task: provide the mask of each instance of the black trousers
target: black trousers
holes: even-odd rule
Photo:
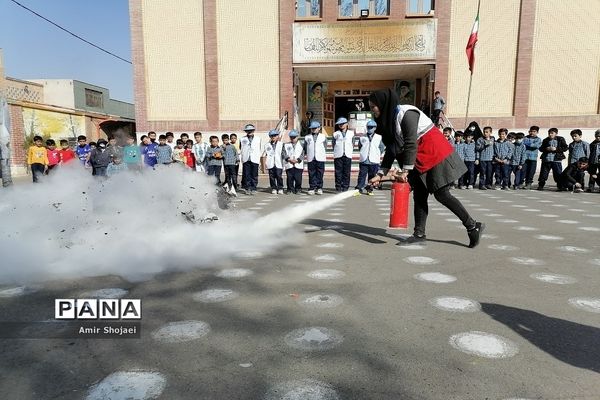
[[[271,189],[278,190],[282,190],[283,188],[283,183],[282,172],[283,170],[279,168],[274,167],[270,169],[268,169],[269,175],[269,180]]]
[[[258,171],[259,165],[249,161],[243,163],[243,184],[245,184],[244,189],[254,191],[257,189],[258,179]]]
[[[428,203],[429,191],[425,184],[422,180],[419,172],[413,169],[409,175],[409,181],[413,190],[414,210],[414,216],[415,222],[414,233],[417,237],[425,235],[426,229],[426,223],[428,215]],[[437,190],[433,193],[435,199],[457,216],[468,230],[474,228],[476,222],[470,215],[461,202],[452,195],[449,189],[449,184]]]
[[[45,167],[44,164],[38,163],[35,163],[31,164],[31,169],[33,181],[34,183],[38,183],[39,182],[39,178],[43,176]]]
[[[466,168],[467,166],[467,171],[459,180],[459,185],[461,186],[465,186],[474,185],[475,183],[475,162],[473,161],[464,161]]]
[[[589,176],[588,187],[588,188],[593,189],[596,183],[600,185],[600,179],[596,179],[592,178],[592,175],[595,175],[600,172],[600,164],[590,164],[588,167]]]
[[[549,176],[549,172],[552,171],[553,178],[557,185],[560,190],[560,175],[562,172],[562,163],[559,161],[543,161],[542,164],[538,181],[538,186],[543,188]]]
[[[302,174],[303,170],[295,168],[291,168],[286,170],[287,182],[287,186],[288,192],[296,193],[301,191],[302,181]]]
[[[480,174],[479,181],[479,187],[485,186],[489,186],[492,184],[493,174],[493,166],[492,161],[484,161],[480,160],[479,163]]]
[[[533,181],[537,166],[537,160],[526,160],[523,169],[524,170],[522,178],[523,178],[525,183],[529,184],[533,183]]]
[[[225,181],[225,183],[234,188],[237,190],[238,186],[237,179],[237,172],[236,174],[237,165],[224,165]]]
[[[310,190],[321,189],[323,188],[323,178],[325,167],[325,163],[314,160],[308,163],[309,188]]]
[[[335,179],[335,185],[336,191],[348,191],[350,183],[351,165],[351,158],[345,156],[334,159]]]

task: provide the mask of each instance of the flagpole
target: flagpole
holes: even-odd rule
[[[470,76],[468,92],[466,110],[464,122],[464,126],[466,127],[468,118],[470,102],[472,84],[473,74],[473,69],[470,70]],[[477,18],[479,18],[481,0],[478,0]],[[474,47],[473,52],[475,49]]]

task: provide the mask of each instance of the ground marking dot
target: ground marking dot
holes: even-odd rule
[[[430,300],[430,304],[437,308],[445,311],[458,312],[475,312],[481,310],[481,305],[476,301],[467,298],[459,297],[444,296],[442,297],[438,297]]]
[[[326,383],[320,381],[308,379],[283,382],[275,385],[274,385],[268,390],[263,400],[340,400],[340,397],[332,386]]]
[[[579,221],[571,220],[557,220],[556,222],[564,224],[579,224]]]
[[[306,307],[311,308],[332,308],[337,306],[343,303],[343,299],[339,296],[331,294],[308,294],[300,297],[299,304]]]
[[[510,219],[496,219],[496,222],[503,223],[519,223],[519,221],[518,220]]]
[[[427,282],[436,283],[449,283],[454,282],[458,279],[453,276],[437,272],[428,272],[424,273],[414,274],[415,279]]]
[[[256,259],[264,257],[264,253],[257,251],[244,251],[246,252],[241,252],[236,254],[236,258],[245,259]]]
[[[489,249],[505,251],[514,251],[519,250],[519,248],[515,246],[510,245],[496,244],[490,244],[492,245],[488,245],[488,247]]]
[[[343,259],[341,256],[334,254],[324,254],[316,256],[313,259],[318,262],[326,263],[333,262],[341,261]]]
[[[284,339],[287,345],[298,350],[315,351],[320,351],[332,349],[343,342],[343,336],[335,331],[331,329],[323,327],[310,327],[297,329],[287,334]]]
[[[553,214],[540,214],[539,217],[550,218],[555,218],[559,217],[559,215]]]
[[[510,257],[509,260],[514,263],[516,264],[525,265],[529,265],[540,266],[545,264],[546,263],[542,260],[526,257]]]
[[[478,331],[471,331],[452,335],[448,341],[452,347],[465,353],[485,358],[498,359],[512,357],[518,353],[518,348],[515,343],[503,337],[489,333]]]
[[[341,278],[345,276],[345,272],[339,270],[331,269],[323,269],[319,270],[316,270],[309,273],[308,276],[311,278],[321,280],[332,280]]]
[[[166,378],[161,374],[157,372],[135,371],[123,371],[113,373],[91,387],[85,400],[129,400],[133,399],[140,400],[147,400],[159,398],[166,386]]]
[[[557,241],[564,240],[564,238],[559,236],[549,235],[536,235],[535,238],[541,240],[553,241]]]
[[[578,229],[585,231],[595,232],[599,232],[600,230],[600,228],[598,227],[578,227]]]
[[[193,300],[198,302],[211,303],[223,302],[229,300],[239,297],[238,293],[230,289],[208,289],[203,291],[199,292],[193,294]]]
[[[210,326],[206,323],[202,321],[189,320],[187,321],[178,321],[169,323],[152,332],[152,337],[158,341],[168,343],[178,343],[185,342],[197,339],[207,335],[210,330]]]
[[[487,239],[497,239],[498,237],[498,235],[494,234],[485,234],[481,235],[482,238]]]
[[[600,258],[595,258],[597,259],[593,259],[589,260],[589,263],[593,265],[600,266]]]
[[[438,264],[440,260],[429,257],[421,256],[410,256],[412,257],[408,257],[404,258],[404,261],[411,264],[423,265],[427,265]]]
[[[539,231],[540,229],[535,227],[525,226],[517,226],[519,227],[514,227],[514,229],[522,231]]]
[[[327,243],[320,243],[316,245],[316,247],[321,248],[341,248],[345,246],[341,243],[329,242],[325,242]]]
[[[217,278],[218,277],[225,278],[240,278],[248,276],[252,274],[253,273],[251,270],[242,268],[233,268],[231,269],[224,269],[216,273]]]
[[[589,253],[590,251],[589,249],[581,248],[582,247],[571,246],[565,245],[567,246],[562,246],[558,247],[559,250],[564,252],[581,253]]]
[[[546,273],[535,273],[530,275],[531,278],[544,282],[548,283],[564,285],[565,284],[572,284],[577,282],[577,279],[566,275]]]
[[[531,208],[527,208],[522,211],[533,212],[538,212],[542,211],[539,209]]]
[[[596,313],[600,313],[600,298],[577,297],[578,298],[573,298],[569,299],[569,304],[576,308],[586,311]]]

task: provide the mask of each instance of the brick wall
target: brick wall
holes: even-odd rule
[[[9,110],[11,122],[11,140],[10,144],[11,148],[11,168],[19,169],[19,167],[23,168],[27,166],[26,159],[25,138],[25,133],[23,120],[22,107],[17,105],[9,105]]]

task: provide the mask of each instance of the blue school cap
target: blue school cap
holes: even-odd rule
[[[309,126],[309,129],[313,129],[320,128],[321,126],[320,122],[316,121],[312,121]]]
[[[369,128],[377,127],[377,123],[374,120],[370,120],[368,121],[366,126]]]
[[[270,130],[268,134],[271,138],[271,136],[275,136],[279,135],[279,132],[275,129],[271,130]]]
[[[254,131],[256,129],[254,125],[252,124],[247,124],[244,128],[243,130],[247,132],[248,131]]]
[[[338,125],[348,123],[348,120],[346,118],[342,117],[341,117],[336,121],[335,125]]]
[[[297,131],[295,130],[291,130],[288,135],[289,135],[290,138],[297,137],[299,136]]]

